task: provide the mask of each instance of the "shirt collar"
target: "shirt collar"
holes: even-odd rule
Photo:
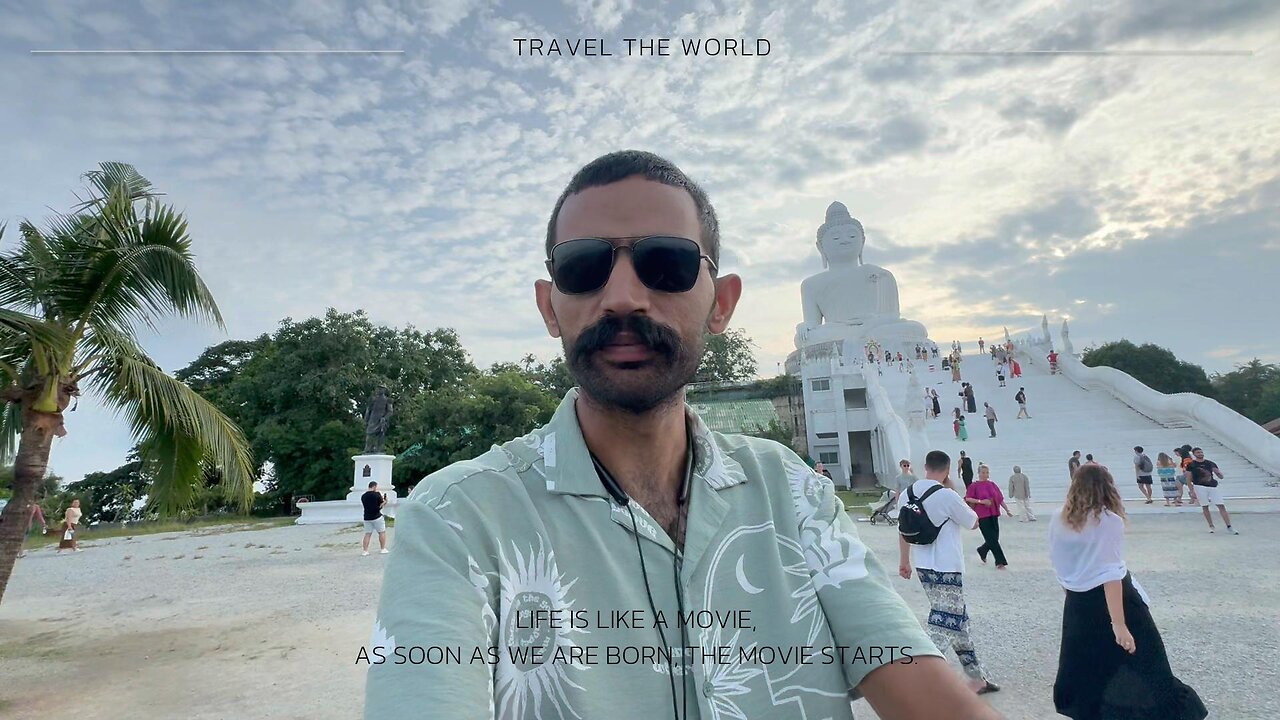
[[[528,436],[526,441],[540,456],[547,491],[551,493],[590,496],[608,498],[608,494],[597,475],[579,425],[575,407],[579,391],[575,387],[565,395],[549,423],[538,431]],[[748,482],[741,466],[721,448],[714,435],[689,405],[685,404],[686,418],[692,430],[693,446],[693,482],[704,482],[715,491]]]

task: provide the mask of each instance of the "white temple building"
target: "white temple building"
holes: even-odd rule
[[[1280,438],[1212,399],[1191,393],[1165,395],[1112,368],[1088,368],[1076,358],[1065,319],[1056,347],[1043,317],[1040,329],[996,341],[1012,348],[1023,377],[1006,377],[1006,387],[999,387],[995,363],[972,342],[963,347],[960,379],[973,385],[978,412],[965,415],[970,438],[963,443],[954,437],[951,414],[961,404],[960,385],[940,363],[951,347],[939,348],[939,358],[915,359],[916,346],[933,347],[922,324],[901,318],[896,280],[888,270],[861,262],[865,238],[862,227],[841,203],[831,203],[816,238],[826,269],[801,283],[803,321],[797,327],[794,353],[787,359],[786,372],[801,377],[809,455],[830,470],[838,485],[892,485],[900,459],[909,459],[920,477],[926,452],[940,448],[956,459],[960,451],[992,468],[992,477],[1003,486],[1016,464],[1031,478],[1033,501],[1060,504],[1068,487],[1067,459],[1077,449],[1110,468],[1126,500],[1138,497],[1132,462],[1134,446],[1142,446],[1151,458],[1185,444],[1200,447],[1222,468],[1224,495],[1231,501],[1280,502]],[[997,438],[989,438],[982,403],[990,403],[998,415]],[[942,413],[935,419],[926,417],[926,391],[937,391]],[[1024,387],[1031,419],[1018,420],[1015,394]],[[1057,347],[1060,372],[1051,375],[1046,357]],[[1155,507],[1164,507],[1157,484]]]

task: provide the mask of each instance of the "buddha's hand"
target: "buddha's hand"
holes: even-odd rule
[[[810,331],[813,329],[813,326],[807,323],[801,323],[797,325],[795,339],[797,345],[800,346],[807,344]]]

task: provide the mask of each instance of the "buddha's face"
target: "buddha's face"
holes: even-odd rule
[[[823,234],[820,248],[829,265],[840,265],[855,264],[862,251],[865,240],[863,233],[857,225],[837,225],[826,230]]]

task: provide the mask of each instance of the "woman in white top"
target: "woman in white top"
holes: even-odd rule
[[[65,512],[63,525],[61,530],[63,534],[58,549],[59,554],[64,549],[70,549],[73,551],[80,551],[76,537],[76,533],[79,522],[82,516],[82,512],[79,499],[75,499]]]
[[[1063,509],[1054,515],[1049,530],[1050,557],[1057,577],[1066,592],[1058,673],[1053,687],[1056,712],[1076,720],[1111,718],[1166,720],[1203,720],[1208,711],[1195,692],[1172,675],[1162,640],[1149,611],[1147,596],[1130,575],[1123,560],[1125,512],[1113,478],[1105,466],[1085,464],[1073,476]]]

